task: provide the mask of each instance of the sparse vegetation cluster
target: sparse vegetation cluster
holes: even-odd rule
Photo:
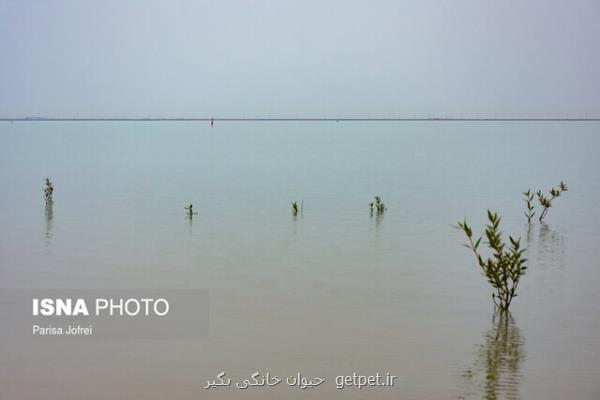
[[[497,213],[487,210],[488,223],[485,228],[485,242],[482,242],[483,236],[475,237],[472,228],[465,219],[457,223],[456,228],[464,232],[468,240],[464,246],[471,250],[475,257],[478,265],[494,290],[492,297],[495,309],[503,312],[508,310],[513,300],[517,295],[517,289],[521,278],[525,273],[527,260],[524,256],[526,249],[521,247],[520,238],[516,239],[509,235],[506,243],[500,228],[501,217]],[[554,200],[568,190],[567,186],[562,180],[557,188],[551,188],[548,195],[544,195],[541,191],[536,192],[537,198],[542,210],[539,216],[539,221],[542,222]],[[536,213],[534,203],[535,196],[530,189],[522,193],[526,206],[525,215],[529,224],[531,224]],[[54,186],[50,178],[45,178],[44,183],[43,196],[47,206],[51,205],[53,201]],[[387,209],[380,196],[374,196],[373,202],[369,203],[371,213],[376,212],[378,216],[383,214]],[[303,202],[292,201],[291,210],[293,217],[303,213]],[[482,243],[486,244],[491,254],[490,258],[481,254],[480,248]],[[191,203],[185,210],[190,219],[196,214]]]
[[[464,245],[473,252],[478,264],[488,281],[496,291],[492,295],[495,308],[501,312],[508,311],[513,298],[517,296],[517,289],[520,279],[524,275],[527,268],[525,264],[527,260],[524,256],[526,249],[521,247],[520,240],[509,236],[509,243],[505,242],[499,227],[501,219],[496,213],[488,210],[488,224],[485,229],[486,244],[493,256],[484,259],[479,250],[483,237],[474,238],[472,228],[468,224],[466,219],[458,223],[456,227],[465,233],[468,239],[468,243]],[[567,186],[562,180],[558,188],[551,188],[547,197],[538,190],[537,197],[542,210],[539,216],[539,222],[542,222],[553,202],[557,198],[564,192],[568,190]],[[525,216],[530,225],[536,213],[534,203],[535,194],[530,189],[522,193],[526,206]]]

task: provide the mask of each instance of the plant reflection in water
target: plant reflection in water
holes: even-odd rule
[[[507,312],[493,314],[492,327],[484,336],[484,340],[477,349],[475,360],[472,367],[464,371],[463,376],[465,380],[467,392],[459,399],[484,398],[488,400],[503,399],[520,399],[518,391],[521,378],[520,366],[525,357],[524,350],[524,340],[517,325],[511,315]]]

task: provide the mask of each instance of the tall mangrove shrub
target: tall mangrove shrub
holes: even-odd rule
[[[491,257],[485,258],[481,254],[479,248],[483,237],[474,238],[472,228],[468,224],[466,219],[462,222],[458,222],[456,227],[464,232],[469,242],[463,245],[472,251],[484,275],[494,290],[492,297],[496,311],[504,312],[508,310],[512,301],[517,295],[516,291],[521,277],[525,274],[526,268],[524,254],[526,250],[521,248],[519,240],[509,236],[509,244],[505,243],[499,226],[501,219],[496,212],[487,211],[489,223],[485,229],[485,236],[488,242],[484,242],[492,253]]]

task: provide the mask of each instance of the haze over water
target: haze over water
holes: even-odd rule
[[[218,123],[211,129],[208,123],[100,123],[0,123],[0,288],[209,288],[210,297],[210,335],[198,341],[71,341],[1,343],[0,388],[2,399],[45,398],[49,399],[342,398],[422,399],[449,398],[597,399],[600,394],[600,297],[598,289],[600,171],[598,122],[576,123],[537,122],[309,123]],[[528,247],[529,268],[520,285],[509,320],[494,318],[489,287],[468,250],[460,246],[465,238],[450,226],[466,216],[481,233],[487,208],[500,212],[504,231],[519,236]],[[271,391],[206,391],[201,388],[221,370],[240,380],[257,370],[286,376],[300,371],[308,375],[328,377],[329,385],[304,391],[279,386]],[[564,179],[570,190],[554,202],[545,224],[527,228],[521,192],[529,188],[547,190]],[[333,376],[355,372],[389,372],[399,377],[396,388],[337,391],[331,384]],[[52,211],[45,210],[41,191],[46,175],[56,184]],[[381,217],[369,215],[368,204],[374,195],[381,195],[389,210]],[[294,218],[289,210],[291,201],[304,201],[304,213]],[[198,213],[190,222],[183,208],[192,202]]]

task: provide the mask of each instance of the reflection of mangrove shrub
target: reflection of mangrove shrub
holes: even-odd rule
[[[43,191],[43,194],[46,205],[48,205],[52,204],[53,199],[53,195],[54,187],[49,177],[45,178],[45,187]]]
[[[541,190],[537,192],[538,200],[542,208],[542,211],[539,218],[540,223],[546,215],[549,209],[552,205],[552,201],[556,198],[560,197],[563,192],[568,191],[566,184],[562,181],[561,181],[558,189],[552,188],[549,192],[549,197],[542,194]]]
[[[371,212],[375,210],[379,214],[383,213],[387,209],[385,205],[379,196],[374,196],[374,202],[369,203],[369,205]]]
[[[528,221],[528,224],[531,224],[533,218],[535,214],[533,203],[534,195],[531,191],[529,188],[527,192],[523,192],[524,200],[526,202],[527,208],[527,212],[524,212],[525,215]]]
[[[520,278],[524,274],[527,267],[524,265],[527,260],[523,257],[525,250],[520,248],[520,239],[515,239],[509,236],[510,246],[507,246],[502,237],[502,233],[499,228],[501,218],[497,214],[488,210],[488,216],[489,224],[486,226],[485,233],[487,241],[486,244],[493,254],[490,258],[484,259],[478,250],[481,243],[482,237],[474,239],[472,229],[467,223],[466,219],[462,222],[458,223],[457,228],[463,231],[468,239],[468,243],[464,245],[473,252],[479,265],[488,281],[496,291],[492,295],[495,308],[501,311],[508,310],[513,298],[517,296],[516,290],[518,286]]]

